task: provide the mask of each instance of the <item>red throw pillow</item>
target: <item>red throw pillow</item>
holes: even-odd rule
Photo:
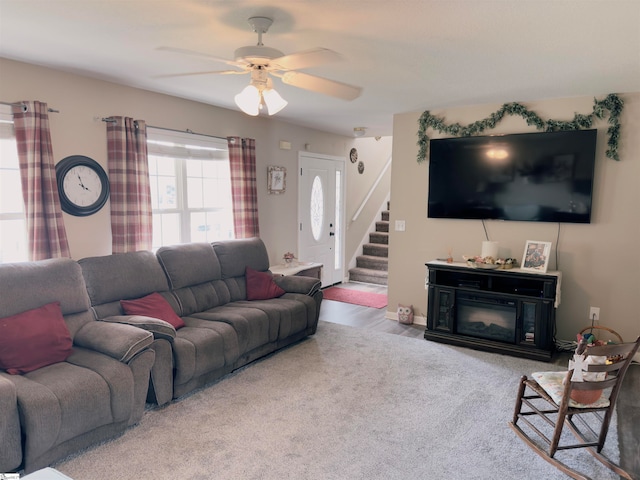
[[[161,294],[154,292],[154,293],[135,300],[121,300],[120,303],[125,313],[129,315],[139,315],[151,317],[166,321],[172,325],[176,330],[185,326],[184,322],[175,312],[169,303]]]
[[[56,363],[65,361],[72,352],[72,341],[71,336],[62,314],[59,301],[38,308],[0,319],[0,368],[13,375],[22,374]]]
[[[276,298],[281,296],[286,293],[285,291],[274,282],[271,274],[266,272],[260,272],[247,267],[245,273],[246,277],[247,300],[262,300]]]

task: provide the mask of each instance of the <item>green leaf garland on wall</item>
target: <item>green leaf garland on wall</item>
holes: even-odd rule
[[[618,147],[620,134],[620,117],[623,107],[623,102],[617,94],[610,94],[603,100],[594,99],[593,113],[587,115],[576,113],[572,121],[563,121],[550,119],[544,120],[534,112],[519,103],[505,103],[500,109],[483,119],[464,126],[457,123],[450,125],[445,124],[443,119],[432,115],[429,111],[425,111],[419,119],[418,142],[419,150],[417,160],[419,164],[426,160],[430,137],[425,133],[428,128],[454,136],[471,136],[481,134],[486,130],[494,128],[506,115],[523,117],[527,124],[548,132],[585,129],[592,127],[595,118],[602,119],[608,114],[608,120],[609,126],[607,130],[608,137],[606,157],[619,161]]]

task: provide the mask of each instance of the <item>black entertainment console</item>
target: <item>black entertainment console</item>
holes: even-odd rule
[[[495,269],[491,270],[470,267],[463,263],[452,263],[435,261],[426,263],[428,296],[427,324],[424,337],[429,340],[527,358],[548,361],[552,358],[554,347],[555,312],[560,280],[560,272],[537,273],[515,269],[507,270]]]

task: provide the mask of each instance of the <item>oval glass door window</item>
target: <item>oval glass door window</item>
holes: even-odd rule
[[[324,194],[322,182],[319,176],[316,176],[313,181],[311,190],[310,213],[311,229],[313,237],[317,242],[320,239],[323,228],[324,212]]]

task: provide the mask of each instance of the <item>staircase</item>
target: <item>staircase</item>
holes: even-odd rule
[[[382,212],[381,217],[381,221],[376,221],[375,232],[369,232],[369,243],[363,244],[363,255],[356,257],[356,267],[349,270],[349,280],[353,282],[358,282],[382,285],[387,285],[388,275],[388,248],[389,226],[389,204],[387,201],[387,210]]]

